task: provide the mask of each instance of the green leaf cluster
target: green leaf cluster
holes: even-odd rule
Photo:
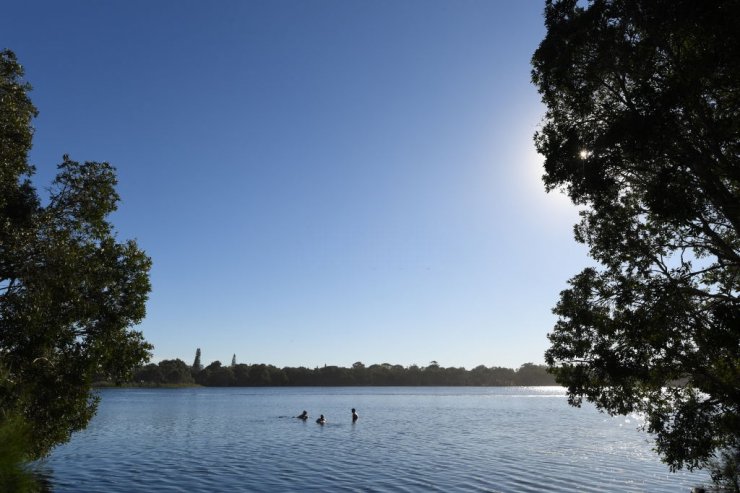
[[[28,442],[29,426],[22,418],[15,416],[4,420],[0,424],[0,491],[22,493],[40,491],[39,485],[31,472],[24,468],[24,464],[27,459],[26,455],[26,446]]]
[[[115,170],[107,163],[89,162],[79,163],[64,155],[44,206],[30,179],[35,169],[27,161],[33,133],[31,122],[37,112],[27,95],[31,87],[22,81],[23,72],[13,53],[7,50],[0,53],[0,366],[0,427],[14,416],[20,416],[29,426],[27,453],[30,458],[44,457],[55,445],[67,441],[73,432],[84,428],[95,412],[97,399],[91,392],[92,376],[104,373],[110,380],[122,381],[130,378],[132,370],[148,358],[151,347],[139,332],[131,329],[145,317],[145,304],[150,290],[149,273],[151,262],[134,241],[119,242],[108,217],[117,207]]]

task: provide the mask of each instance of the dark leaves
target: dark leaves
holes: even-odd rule
[[[582,7],[570,0],[548,2],[545,14],[548,33],[533,57],[533,78],[547,107],[544,123],[534,142],[545,158],[545,188],[565,190],[576,204],[587,205],[575,230],[576,240],[586,244],[600,268],[586,269],[571,280],[554,311],[560,318],[551,334],[546,359],[575,406],[585,398],[609,413],[644,412],[656,437],[656,447],[672,468],[705,466],[714,451],[740,442],[737,418],[740,413],[740,146],[740,2],[730,0],[710,2],[656,0],[652,2],[595,0]]]
[[[102,372],[117,380],[127,379],[134,368],[147,359],[151,346],[132,327],[143,319],[150,286],[149,279],[150,260],[133,241],[118,243],[108,217],[116,208],[118,200],[115,171],[109,164],[92,162],[81,164],[65,156],[50,190],[50,201],[45,208],[28,180],[33,169],[26,161],[32,133],[30,122],[36,112],[26,94],[30,87],[20,81],[22,72],[11,52],[0,53],[0,229],[0,421],[9,416],[21,416],[30,426],[28,456],[39,457],[47,454],[53,446],[67,441],[72,433],[85,427],[95,411],[97,400],[91,393],[92,376]]]

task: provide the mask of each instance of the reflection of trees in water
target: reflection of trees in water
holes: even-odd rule
[[[27,491],[35,493],[53,493],[52,472],[50,469],[39,467],[33,467],[26,472],[33,483],[33,488]]]

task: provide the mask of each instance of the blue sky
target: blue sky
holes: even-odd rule
[[[518,366],[526,362],[542,362],[554,316],[550,312],[567,280],[591,262],[571,237],[578,213],[563,195],[544,193],[541,162],[531,140],[545,110],[530,80],[529,59],[544,35],[541,1],[435,0],[130,1],[79,0],[60,2],[12,2],[4,6],[0,26],[3,46],[15,51],[34,89],[31,96],[40,111],[31,159],[38,169],[35,179],[40,188],[49,183],[64,152],[76,160],[108,161],[117,168],[122,201],[113,218],[120,239],[135,238],[154,261],[148,316],[139,328],[155,346],[154,360],[179,357],[190,363],[199,346],[205,363],[216,360],[295,366],[350,365],[354,362],[457,366]]]

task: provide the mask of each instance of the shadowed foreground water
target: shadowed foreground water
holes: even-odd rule
[[[707,480],[706,474],[670,473],[652,451],[648,435],[635,429],[640,424],[637,417],[610,418],[589,407],[577,410],[568,406],[561,387],[475,388],[355,387],[351,388],[220,388],[164,389],[105,389],[98,413],[87,430],[75,435],[71,442],[55,450],[51,457],[39,466],[41,473],[49,477],[54,492],[88,492],[347,491],[635,492],[685,492]],[[292,418],[305,408],[311,417],[307,422]],[[355,425],[351,422],[351,408],[356,407],[361,417]],[[329,422],[322,427],[313,420],[323,413]]]

